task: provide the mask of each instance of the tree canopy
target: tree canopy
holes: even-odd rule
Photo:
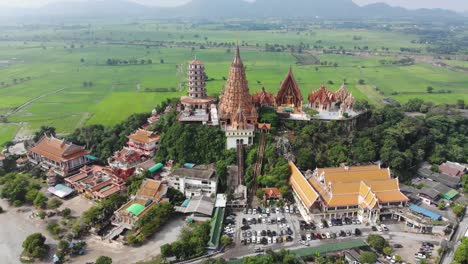
[[[26,254],[34,258],[42,258],[46,256],[47,254],[48,249],[46,245],[45,246],[46,237],[44,236],[40,233],[35,233],[30,235],[25,239],[25,240],[22,245],[23,248],[25,253]]]

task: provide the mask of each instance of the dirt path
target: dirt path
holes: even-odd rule
[[[39,96],[29,100],[21,105],[15,108],[11,111],[6,114],[5,116],[7,117],[17,112],[18,112],[32,103],[49,95],[53,94],[58,93],[70,87],[65,87],[63,88],[43,94]]]

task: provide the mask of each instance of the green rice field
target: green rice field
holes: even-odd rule
[[[125,119],[133,113],[148,112],[166,98],[179,97],[185,94],[185,86],[178,86],[185,81],[186,63],[196,57],[206,63],[206,73],[211,80],[207,82],[208,92],[212,95],[221,93],[233,55],[232,51],[225,48],[194,48],[177,45],[152,46],[109,43],[91,40],[85,29],[71,30],[53,30],[45,28],[32,31],[13,30],[5,33],[18,41],[8,40],[0,41],[0,115],[6,116],[7,122],[0,123],[0,144],[13,138],[19,128],[17,124],[22,123],[29,134],[43,125],[54,126],[60,134],[71,133],[74,129],[87,124],[113,125]],[[468,102],[468,73],[435,66],[428,63],[419,63],[409,66],[381,65],[380,60],[393,58],[382,56],[371,57],[344,55],[314,54],[322,61],[337,63],[336,67],[316,65],[300,65],[291,52],[266,52],[252,45],[258,43],[261,48],[265,43],[296,44],[301,42],[313,44],[319,39],[326,45],[340,45],[350,48],[357,43],[351,38],[355,35],[361,36],[360,45],[367,44],[376,48],[384,45],[395,50],[400,46],[417,47],[422,45],[411,43],[412,36],[393,32],[315,30],[307,33],[275,31],[224,31],[217,29],[214,25],[195,30],[168,24],[164,26],[154,23],[132,25],[104,26],[94,30],[93,38],[124,42],[135,40],[162,41],[184,41],[203,42],[205,37],[211,41],[234,42],[238,37],[242,43],[250,43],[248,48],[241,48],[241,54],[247,69],[250,92],[258,91],[263,87],[274,93],[291,65],[305,100],[310,92],[324,84],[333,90],[338,89],[346,78],[347,87],[356,98],[369,100],[374,105],[382,105],[383,98],[390,97],[403,103],[412,98],[420,98],[437,103],[455,103],[459,98]],[[108,58],[124,60],[152,60],[152,64],[107,66]],[[444,93],[426,94],[426,86],[433,86],[436,93],[444,89]],[[149,92],[144,89],[166,88],[169,92]],[[449,65],[466,66],[466,62],[451,60]],[[360,79],[365,80],[365,85],[357,84]],[[384,93],[379,95],[375,87]]]

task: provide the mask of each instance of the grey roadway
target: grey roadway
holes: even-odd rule
[[[452,240],[448,242],[447,247],[447,251],[442,261],[440,262],[443,264],[450,264],[453,260],[454,255],[454,251],[455,251],[457,246],[460,244],[460,240],[465,234],[468,228],[468,219],[465,214],[465,216],[459,224],[458,228],[456,232],[452,237]],[[465,213],[466,215],[466,211],[465,209]]]

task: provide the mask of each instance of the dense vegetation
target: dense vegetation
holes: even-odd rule
[[[143,217],[139,218],[127,240],[131,244],[139,244],[143,242],[154,234],[170,219],[174,212],[174,208],[172,204],[168,203],[159,203],[147,213]]]
[[[468,238],[465,237],[461,239],[461,243],[456,249],[454,254],[454,258],[452,264],[459,264],[468,263]]]
[[[259,264],[268,263],[289,264],[295,264],[304,263],[298,259],[295,255],[283,249],[282,251],[276,252],[269,250],[268,249],[267,254],[260,256],[247,257],[243,259],[242,263],[245,264]]]
[[[0,185],[4,185],[0,193],[0,197],[6,199],[15,206],[20,206],[25,203],[34,205],[39,208],[45,208],[48,199],[40,190],[41,187],[37,181],[33,179],[31,175],[25,174],[16,173],[12,172],[7,174],[0,178]]]
[[[297,165],[304,169],[317,167],[338,166],[344,162],[351,164],[360,164],[380,160],[398,174],[404,176],[404,173],[414,169],[421,162],[427,160],[432,163],[439,164],[446,160],[461,162],[468,162],[468,149],[464,148],[468,142],[468,136],[466,132],[468,128],[468,119],[456,114],[453,109],[448,109],[444,106],[431,107],[424,116],[410,117],[404,114],[405,105],[401,107],[389,105],[382,108],[372,109],[367,117],[359,123],[359,129],[351,129],[343,122],[332,122],[286,123],[287,127],[297,133],[291,139],[297,158]]]
[[[24,250],[23,253],[28,256],[34,258],[39,258],[39,259],[43,258],[47,255],[48,249],[49,248],[45,245],[46,237],[44,236],[40,233],[35,233],[28,236],[23,243],[22,246]]]
[[[177,241],[170,244],[165,244],[161,246],[161,255],[166,258],[175,256],[179,260],[184,260],[196,257],[204,253],[205,252],[205,248],[209,240],[210,228],[210,222],[205,222],[200,224],[195,224],[190,227],[184,227]]]
[[[213,163],[221,159],[225,149],[225,140],[224,133],[217,127],[206,126],[194,124],[184,124],[177,121],[177,114],[175,111],[164,115],[158,123],[153,128],[161,133],[160,147],[156,157],[156,162],[163,162],[171,159],[183,164],[188,162],[198,164],[204,164]]]
[[[367,241],[368,245],[380,253],[384,253],[384,250],[387,246],[388,248],[388,243],[383,237],[379,235],[372,234],[368,236]]]
[[[121,149],[126,144],[128,135],[129,135],[146,123],[149,114],[133,114],[125,121],[114,126],[92,125],[86,126],[75,130],[67,139],[74,143],[83,145],[102,161],[104,161],[116,151]]]

